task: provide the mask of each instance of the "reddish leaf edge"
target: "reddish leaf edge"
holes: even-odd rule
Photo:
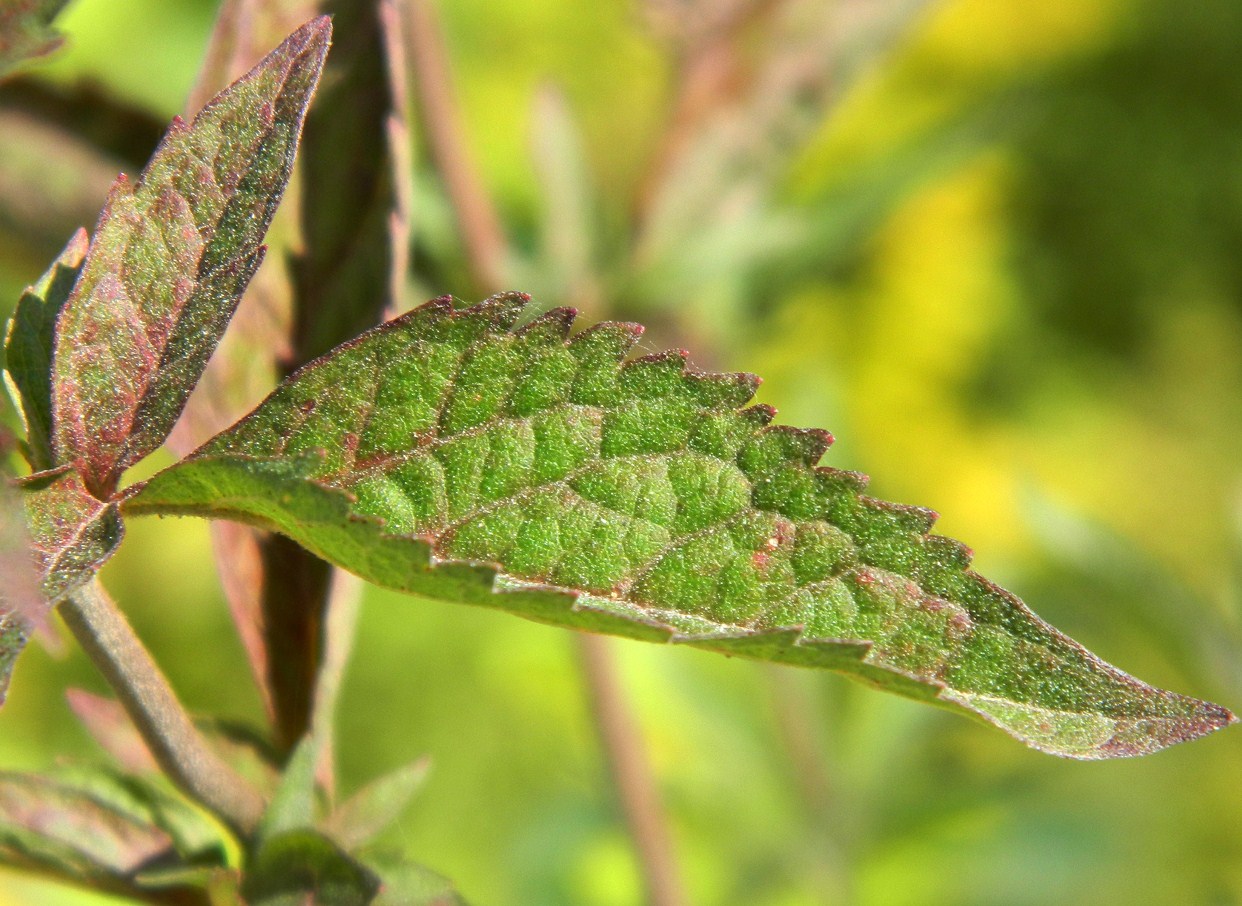
[[[1097,716],[1088,711],[1042,709],[998,697],[950,689],[946,683],[873,661],[874,643],[865,640],[809,637],[803,625],[761,630],[713,622],[681,613],[612,600],[576,590],[506,575],[502,564],[438,557],[436,536],[389,534],[383,519],[354,512],[355,495],[309,477],[318,458],[272,459],[237,454],[192,456],[181,462],[215,462],[226,468],[274,468],[333,501],[349,524],[369,526],[378,543],[408,546],[408,560],[456,584],[484,585],[488,593],[473,600],[410,591],[361,572],[312,542],[294,526],[252,516],[217,503],[206,506],[147,505],[140,496],[150,481],[126,489],[117,496],[123,514],[216,517],[283,534],[320,556],[374,584],[407,594],[505,610],[548,624],[656,642],[700,648],[733,656],[843,672],[868,683],[966,715],[996,727],[1036,751],[1078,760],[1097,760],[1144,755],[1221,730],[1239,719],[1232,711],[1214,703],[1154,687],[1115,667],[1039,617],[1020,598],[966,566],[961,572],[1003,599],[1017,613],[1084,658],[1113,681],[1181,712],[1174,716],[1149,716],[1117,721],[1119,728],[1108,741],[1086,752],[1068,752],[1048,742],[1052,717]],[[370,330],[303,366],[287,380],[291,381],[372,335],[395,329],[432,305],[455,314],[494,310],[530,303],[527,293],[504,293],[467,308],[446,295]],[[973,555],[966,544],[929,532],[938,514],[928,509],[859,495],[867,506],[920,515],[928,525],[921,537],[955,547],[967,565]],[[749,373],[706,373],[689,365],[682,350],[654,356],[681,356],[685,375],[758,385],[760,378]],[[827,431],[766,424],[759,431],[790,432],[815,439],[816,463],[834,440]],[[567,336],[578,311],[561,307],[538,318],[564,322]],[[1014,727],[1013,711],[1046,713],[1048,720],[1041,722],[1038,713],[1027,714],[1029,730]],[[642,325],[606,321],[586,329],[625,328],[641,335]],[[513,596],[550,598],[533,608],[519,604]],[[770,406],[751,406],[769,422],[777,412]],[[843,470],[815,465],[815,471],[841,475]],[[654,357],[646,355],[626,359],[621,366]],[[702,631],[687,631],[687,624],[697,620]],[[862,487],[869,476],[851,471]],[[170,473],[178,463],[151,479]]]

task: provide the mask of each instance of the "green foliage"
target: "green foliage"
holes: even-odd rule
[[[568,338],[573,312],[558,309],[517,328],[527,298],[508,294],[464,310],[438,299],[299,370],[245,419],[142,487],[123,504],[127,513],[194,514],[242,521],[287,535],[320,556],[383,586],[431,597],[497,607],[545,622],[644,639],[670,641],[766,660],[840,670],[896,692],[981,716],[1034,748],[1069,757],[1100,758],[1142,754],[1218,729],[1234,719],[1224,708],[1149,687],[1106,664],[1034,616],[1020,601],[967,569],[970,554],[960,543],[928,534],[936,514],[866,498],[864,476],[816,466],[832,438],[825,432],[770,425],[772,409],[747,406],[758,382],[753,375],[688,371],[683,353],[666,353],[625,361],[642,328],[608,322]]]
[[[50,27],[53,20],[67,4],[69,0],[0,0],[0,78],[26,59],[47,54],[57,48],[61,42],[60,36]]]
[[[52,424],[51,377],[55,338],[54,332],[56,321],[78,277],[90,241],[85,230],[79,230],[43,276],[22,295],[5,332],[5,377],[14,401],[21,407],[26,430],[25,455],[32,469],[37,472],[51,467],[53,463],[51,448]]]
[[[43,775],[0,773],[0,859],[77,882],[136,896],[147,883],[143,876],[171,864],[189,863],[225,868],[228,848],[219,825],[168,790],[162,781],[121,775],[111,769],[74,767]]]
[[[57,323],[57,345],[52,378],[56,460],[77,466],[91,492],[104,498],[114,490],[122,472],[159,446],[171,430],[265,252],[260,243],[280,199],[292,167],[302,121],[326,54],[331,29],[326,18],[305,25],[254,69],[204,108],[190,125],[177,119],[136,185],[122,175],[113,186],[73,292]]]
[[[529,321],[526,297],[510,294],[464,310],[440,299],[336,349],[292,376],[249,416],[155,479],[117,493],[121,475],[166,438],[264,251],[259,245],[288,176],[300,123],[327,46],[323,21],[308,26],[186,127],[178,122],[135,188],[119,181],[82,267],[87,237],[81,232],[20,302],[6,339],[7,366],[27,430],[25,453],[37,474],[21,484],[45,596],[54,600],[91,577],[122,540],[121,514],[190,514],[234,520],[279,533],[379,585],[442,600],[499,608],[554,625],[697,647],[755,659],[836,670],[898,693],[979,717],[1038,749],[1082,759],[1138,755],[1218,729],[1235,718],[1219,706],[1149,687],[1100,660],[1032,614],[1021,601],[971,571],[965,547],[929,533],[936,514],[867,498],[864,476],[817,465],[832,438],[824,431],[772,426],[773,409],[750,404],[757,378],[689,371],[684,352],[628,358],[642,328],[609,322],[571,336],[573,313],[563,308]],[[290,759],[257,839],[248,840],[244,881],[210,821],[193,844],[196,814],[181,803],[156,809],[145,791],[134,800],[23,776],[3,780],[6,859],[135,895],[176,898],[188,887],[217,903],[327,904],[457,903],[446,882],[404,859],[364,848],[398,816],[423,779],[423,762],[385,776],[337,808],[317,781],[320,740],[311,738]],[[401,295],[387,280],[403,237],[389,218],[395,192],[384,154],[367,155],[385,132],[387,103],[350,105],[355,87],[374,102],[385,81],[372,22],[350,22],[368,41],[350,41],[319,116],[327,136],[309,161],[305,249],[295,258],[295,353],[321,352]],[[29,628],[20,588],[26,539],[13,486],[5,484],[0,676],[4,681]],[[917,179],[899,165],[903,179],[880,179],[868,211],[895,204]],[[592,243],[566,254],[565,286],[588,284]],[[56,830],[107,824],[85,847]],[[158,846],[154,867],[132,870],[133,852]],[[53,807],[52,829],[26,806],[43,798]],[[347,179],[331,180],[334,168],[346,155],[358,164]],[[261,790],[272,789],[271,767],[260,757]],[[650,278],[645,292],[667,292],[668,283]],[[652,259],[671,269],[670,245]],[[566,220],[589,220],[583,204]]]

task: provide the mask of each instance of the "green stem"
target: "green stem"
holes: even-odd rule
[[[61,615],[89,657],[104,676],[135,725],[159,766],[186,795],[202,804],[243,833],[255,829],[265,807],[264,799],[210,748],[189,717],[169,683],[115,603],[97,580],[65,597],[60,606]]]

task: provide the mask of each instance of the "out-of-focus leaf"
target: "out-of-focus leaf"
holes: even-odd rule
[[[67,236],[82,224],[94,220],[121,165],[120,161],[100,151],[73,135],[26,112],[0,109],[0,230],[6,239],[30,248],[32,258],[55,256]]]
[[[306,24],[244,77],[206,106],[189,125],[177,119],[136,185],[122,176],[115,184],[96,229],[80,278],[58,321],[53,386],[56,459],[77,465],[87,486],[100,498],[112,492],[122,471],[159,446],[173,426],[264,252],[260,243],[289,176],[305,111],[318,78],[332,29],[325,18]]]
[[[51,29],[51,23],[67,4],[69,0],[0,0],[0,79],[13,68],[28,58],[44,55],[57,48],[63,39]]]
[[[317,804],[316,767],[321,740],[314,736],[306,736],[295,749],[287,764],[262,820],[259,830],[259,840],[271,839],[283,833],[311,827],[317,822]]]
[[[117,701],[79,689],[68,689],[66,693],[66,698],[71,709],[96,742],[125,772],[133,774],[155,774],[160,770],[153,756],[121,705]]]
[[[132,892],[138,872],[191,859],[203,864],[220,863],[225,854],[220,829],[211,819],[165,790],[161,783],[120,776],[108,770],[75,768],[58,770],[53,776],[0,773],[0,861],[119,892]]]
[[[265,50],[314,15],[318,4],[312,0],[225,0],[220,5],[204,59],[189,98],[189,108],[194,109],[203,105],[218,91],[244,74],[250,66]]]
[[[1219,729],[1236,718],[1220,706],[1149,687],[1101,660],[1035,616],[1020,600],[968,569],[971,552],[956,541],[929,534],[937,514],[866,497],[864,475],[816,466],[832,440],[828,432],[771,425],[771,407],[748,405],[759,380],[752,375],[687,371],[684,352],[624,359],[642,331],[637,325],[605,323],[567,339],[574,312],[557,309],[517,330],[528,297],[510,293],[465,310],[439,299],[358,338],[296,373],[246,418],[135,492],[127,511],[194,514],[239,520],[283,533],[315,553],[381,585],[430,597],[503,608],[533,619],[575,628],[684,644],[765,660],[838,670],[895,692],[979,717],[1039,750],[1080,759],[1139,755]]]
[[[11,382],[13,396],[20,405],[26,429],[26,455],[32,469],[37,472],[52,467],[51,438],[52,424],[51,377],[56,320],[75,283],[89,244],[87,233],[80,228],[41,278],[22,294],[5,334],[5,373],[7,382]]]
[[[159,768],[145,743],[120,704],[115,700],[78,689],[71,689],[65,694],[71,709],[99,745],[125,771],[132,774],[157,774]],[[223,760],[260,791],[267,792],[275,787],[278,776],[270,746],[245,728],[224,722],[199,720],[198,729]]]
[[[308,902],[323,906],[367,906],[372,903],[380,883],[373,873],[351,857],[325,836],[307,828],[283,832],[263,842],[248,867],[244,888],[245,900],[253,906],[305,906]]]
[[[22,485],[27,522],[40,568],[42,591],[48,600],[55,601],[87,582],[116,550],[123,536],[123,527],[116,502],[101,501],[89,492],[78,472],[70,467],[30,476]]]
[[[347,850],[352,851],[367,843],[384,830],[401,815],[424,782],[430,766],[430,758],[423,757],[369,783],[344,802],[325,822],[324,831]]]
[[[26,527],[21,493],[13,483],[10,471],[10,461],[13,439],[0,420],[0,704],[4,701],[12,671],[17,658],[27,641],[31,626],[46,617],[47,604],[40,591],[31,541]],[[0,394],[0,415],[6,421],[9,417],[7,396]]]
[[[377,874],[380,880],[380,889],[371,906],[466,906],[465,902],[456,893],[451,882],[420,865],[410,862],[398,853],[369,853],[363,856],[363,863]]]

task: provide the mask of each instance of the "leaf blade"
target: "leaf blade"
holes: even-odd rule
[[[969,569],[970,552],[957,542],[930,534],[935,513],[867,498],[865,476],[817,466],[832,439],[826,432],[771,425],[772,409],[747,406],[758,380],[750,375],[710,375],[687,370],[683,353],[624,359],[642,329],[607,323],[568,337],[572,313],[558,310],[517,328],[527,298],[512,293],[464,310],[438,299],[333,351],[292,376],[250,415],[138,491],[126,505],[128,512],[188,513],[236,519],[284,533],[317,554],[378,584],[435,598],[492,606],[568,627],[680,643],[758,659],[828,668],[981,718],[1037,749],[1078,759],[1137,755],[1216,730],[1235,719],[1222,707],[1148,686],[1106,663],[1035,616],[1021,601]]]
[[[55,601],[87,582],[112,555],[120,544],[124,533],[117,502],[100,500],[89,491],[79,473],[71,469],[61,469],[38,474],[24,480],[22,484],[28,526],[40,572],[42,594],[50,601]]]
[[[79,229],[45,273],[21,296],[6,330],[5,347],[5,378],[11,385],[15,402],[20,405],[27,432],[26,455],[32,469],[37,472],[52,467],[51,439],[52,433],[51,375],[55,340],[54,332],[57,318],[69,296],[80,272],[89,244],[89,238],[85,230]]]
[[[320,73],[330,36],[330,24],[322,18],[306,24],[250,72],[207,105],[189,125],[176,119],[136,185],[121,176],[113,186],[77,283],[58,320],[53,382],[54,452],[58,462],[76,464],[90,489],[103,498],[113,489],[122,471],[155,449],[168,435],[264,253],[260,243],[288,180],[304,115]]]

